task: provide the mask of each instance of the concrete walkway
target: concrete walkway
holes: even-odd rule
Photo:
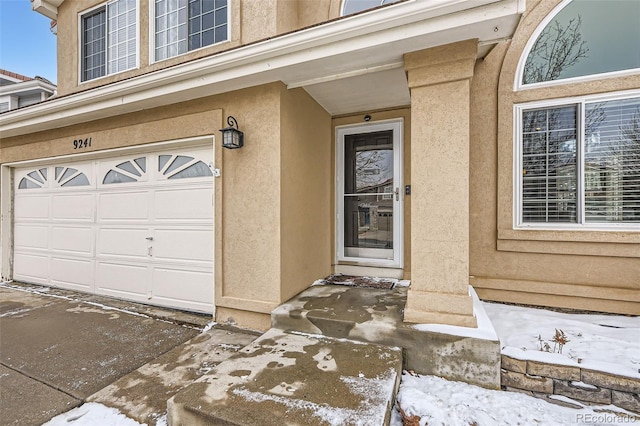
[[[212,317],[152,307],[113,299],[38,286],[5,283],[0,285],[0,418],[3,425],[38,425],[87,401],[94,401],[115,408],[142,423],[153,424],[166,412],[166,401],[179,390],[255,339],[257,335],[239,330],[215,328],[200,334]]]

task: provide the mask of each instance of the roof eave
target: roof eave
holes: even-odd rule
[[[481,23],[504,17],[518,17],[523,12],[525,0],[434,0],[427,2],[410,0],[377,10],[334,21],[175,66],[75,94],[60,97],[26,108],[0,114],[0,134],[4,137],[16,136],[84,122],[244,88],[275,81],[293,82],[312,78],[313,63],[349,53],[388,46],[390,39],[402,40],[410,30],[417,34],[441,31],[442,27],[458,21],[464,26],[472,21]],[[512,28],[505,30],[511,36],[515,23]],[[284,81],[287,72],[291,81]]]
[[[58,7],[62,4],[64,0],[31,0],[32,11],[33,10],[55,21],[57,18]]]

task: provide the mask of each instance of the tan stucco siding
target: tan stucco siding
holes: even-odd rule
[[[500,43],[484,60],[478,62],[472,82],[470,168],[470,267],[471,281],[481,298],[493,300],[634,314],[640,314],[640,232],[597,231],[589,230],[514,230],[513,217],[514,105],[523,102],[625,90],[640,87],[640,76],[636,75],[514,91],[515,72],[526,43],[537,26],[559,1],[528,2],[528,11],[511,42]]]
[[[243,96],[225,96],[224,121],[229,114],[237,119],[240,128],[245,134],[245,146],[238,150],[223,150],[221,166],[223,183],[222,208],[223,279],[220,297],[217,303],[223,306],[267,313],[279,303],[280,261],[279,242],[280,224],[280,205],[279,201],[280,183],[280,115],[279,84],[272,84],[239,92]]]
[[[288,90],[282,85],[281,90],[281,184],[281,259],[282,263],[281,282],[281,296],[282,302],[306,288],[315,280],[327,276],[331,271],[331,187],[333,180],[331,169],[331,116],[302,89]]]
[[[330,269],[329,237],[326,233],[329,220],[327,203],[331,179],[329,175],[330,117],[301,89],[290,95],[280,82],[220,95],[100,120],[86,122],[80,125],[0,140],[0,157],[3,163],[66,156],[68,161],[74,161],[73,139],[92,137],[92,145],[85,153],[101,151],[95,155],[108,156],[113,149],[208,135],[215,135],[215,166],[221,169],[221,177],[215,179],[216,232],[215,289],[218,321],[230,320],[256,328],[268,326],[268,314],[285,298],[309,285],[311,276],[315,278]],[[227,126],[227,115],[234,115],[245,135],[245,146],[239,150],[221,149],[219,129]],[[281,288],[281,274],[285,272],[294,284]],[[281,98],[287,100],[284,110],[289,112],[289,118],[281,120]],[[292,244],[288,250],[281,251],[281,234]],[[291,234],[281,231],[282,224],[288,224],[291,219],[294,229]],[[282,202],[293,208],[283,218],[280,211]],[[291,174],[283,169],[283,160],[291,164]],[[317,227],[310,220],[312,213],[318,216]],[[287,177],[287,185],[282,189],[282,176]],[[306,248],[312,238],[317,246]],[[286,123],[286,134],[282,134],[282,121]],[[305,267],[300,271],[296,269],[300,263]],[[283,155],[282,146],[288,149]],[[311,193],[305,194],[308,185]]]
[[[138,47],[139,65],[135,68],[122,72],[80,83],[80,30],[80,15],[107,2],[103,0],[82,0],[70,2],[64,2],[58,9],[57,41],[58,49],[57,89],[60,96],[90,89],[137,76],[237,47],[242,43],[246,43],[276,35],[271,32],[272,26],[265,26],[251,23],[256,19],[265,15],[265,9],[259,10],[255,8],[248,7],[246,13],[241,12],[242,1],[229,1],[230,13],[230,40],[185,53],[169,59],[155,62],[150,37],[151,32],[150,9],[153,0],[138,0],[138,23]],[[254,27],[259,33],[242,38],[241,28],[248,30]]]
[[[79,69],[80,53],[80,16],[91,9],[105,4],[106,0],[79,0],[63,2],[58,9],[57,25],[58,93],[61,96],[97,87],[117,81],[123,80],[224,51],[324,22],[338,17],[342,0],[229,0],[230,20],[229,18],[230,39],[168,59],[156,62],[152,51],[153,47],[150,38],[153,25],[151,11],[154,0],[138,0],[138,44],[139,66],[130,70],[80,83]]]

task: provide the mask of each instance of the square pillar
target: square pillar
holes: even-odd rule
[[[446,324],[473,327],[477,326],[473,311],[473,302],[469,292],[469,196],[470,84],[477,55],[478,40],[474,39],[405,54],[404,60],[411,96],[411,182],[412,186],[411,203],[411,280],[404,317],[405,322]]]

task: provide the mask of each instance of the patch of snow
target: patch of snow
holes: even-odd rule
[[[591,390],[598,390],[598,387],[581,381],[571,381],[570,384],[572,386],[584,389]]]
[[[594,314],[570,314],[541,309],[484,302],[484,307],[500,339],[503,354],[517,359],[580,367],[633,378],[640,378],[640,317]],[[561,352],[553,353],[554,342],[552,342],[556,329],[564,332],[568,339]],[[540,350],[540,340],[549,344],[550,352]]]
[[[165,412],[165,414],[161,416],[156,419],[156,426],[168,426],[167,414]]]
[[[214,321],[210,321],[212,322],[207,323],[207,325],[203,328],[201,332],[203,333],[207,332],[213,328],[217,323]]]
[[[473,300],[474,312],[476,318],[477,324],[476,328],[457,326],[438,324],[417,324],[413,326],[414,329],[426,332],[432,332],[479,339],[497,341],[498,337],[491,321],[484,308],[484,304],[479,299],[474,289],[469,285],[469,293]]]
[[[287,332],[287,334],[297,335],[304,336],[309,338],[318,340],[322,342],[336,341],[341,342],[348,342],[355,345],[370,345],[371,343],[363,341],[353,340],[346,338],[331,337],[320,334],[316,334],[301,332],[292,330]],[[391,346],[385,345],[386,347],[400,351],[402,348],[395,346]]]
[[[5,317],[23,317],[25,313],[32,311],[32,308],[16,308],[18,309],[10,310],[8,311],[1,314],[0,313],[0,318]]]
[[[379,423],[385,417],[386,407],[386,396],[390,395],[395,381],[390,379],[396,374],[392,368],[389,373],[375,378],[369,378],[341,377],[341,381],[346,384],[353,393],[363,396],[363,401],[357,408],[339,407],[333,407],[323,403],[319,403],[290,397],[279,394],[272,394],[250,391],[244,388],[231,390],[233,393],[242,397],[249,401],[258,402],[270,401],[286,406],[291,410],[308,411],[315,417],[319,418],[322,422],[310,422],[309,424],[321,423],[336,426],[348,425],[367,426]]]
[[[410,287],[411,280],[398,280],[395,285],[397,287]]]
[[[324,347],[319,349],[318,353],[311,358],[317,362],[317,368],[323,371],[329,372],[333,372],[338,370],[337,364],[334,358],[331,354],[331,348]]]
[[[69,425],[78,426],[93,426],[97,425],[110,426],[141,426],[141,424],[132,419],[127,417],[118,410],[114,408],[107,407],[101,404],[95,403],[86,403],[81,406],[59,415],[53,418],[41,426],[65,426]]]
[[[327,282],[323,279],[317,279],[310,285],[312,286],[325,285],[326,283]]]
[[[617,407],[583,406],[577,409],[559,406],[524,394],[497,390],[489,390],[465,383],[449,381],[435,376],[414,376],[404,372],[395,408],[402,408],[406,416],[418,416],[420,426],[467,426],[474,423],[480,426],[538,425],[543,426],[553,426],[579,423],[640,425],[640,421],[637,416],[632,416]],[[402,426],[401,415],[396,411],[392,417],[391,426]],[[601,412],[602,409],[618,412]]]
[[[567,404],[572,404],[579,407],[583,407],[587,406],[583,403],[563,395],[559,395],[551,394],[547,396],[547,398],[562,402],[569,403]]]

